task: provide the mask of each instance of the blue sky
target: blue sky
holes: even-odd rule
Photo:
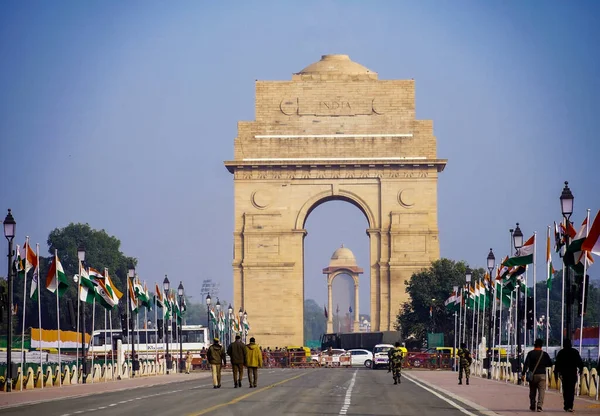
[[[600,3],[592,1],[565,2],[561,1],[434,1],[398,2],[318,1],[290,2],[112,1],[4,1],[0,6],[0,133],[2,164],[0,207],[14,209],[20,244],[28,234],[34,242],[45,243],[49,232],[70,222],[86,222],[121,239],[124,253],[139,258],[139,276],[153,283],[167,272],[173,281],[184,280],[188,293],[198,299],[202,280],[208,277],[221,283],[221,298],[231,299],[232,276],[233,180],[222,161],[232,159],[237,120],[254,119],[254,80],[285,80],[324,54],[341,53],[379,73],[380,79],[416,79],[417,118],[433,119],[439,157],[450,160],[439,180],[439,225],[442,256],[483,266],[490,246],[499,258],[508,252],[509,228],[520,221],[524,234],[545,233],[546,226],[560,218],[559,197],[564,179],[569,181],[576,198],[574,220],[578,228],[588,207],[594,214],[600,207],[600,179],[593,169],[599,158],[600,57],[598,51]],[[324,304],[327,290],[321,270],[342,242],[354,251],[361,266],[368,270],[368,241],[364,216],[352,205],[332,201],[319,207],[308,217],[305,260],[307,296]],[[361,310],[368,310],[368,284],[361,287]],[[6,256],[0,256],[0,270],[6,270]]]

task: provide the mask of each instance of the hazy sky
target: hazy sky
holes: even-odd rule
[[[173,283],[183,280],[189,294],[198,300],[202,279],[210,278],[221,283],[221,298],[232,299],[233,179],[222,163],[232,159],[237,120],[254,120],[254,80],[291,80],[291,75],[326,54],[341,53],[379,73],[379,79],[416,79],[417,119],[433,119],[439,157],[449,161],[439,180],[439,225],[442,256],[483,266],[490,246],[499,258],[508,252],[509,230],[518,220],[527,238],[535,231],[545,235],[546,226],[560,218],[559,197],[564,180],[569,180],[576,199],[574,219],[578,229],[587,208],[600,209],[600,180],[595,168],[600,158],[600,53],[600,1],[440,1],[305,1],[301,2],[115,1],[3,1],[0,5],[0,137],[1,143],[0,209],[13,208],[20,245],[27,235],[44,246],[50,230],[75,222],[86,222],[121,239],[123,253],[139,258],[139,276],[152,283],[168,273]],[[323,305],[327,299],[323,273],[333,251],[343,243],[355,252],[359,265],[369,271],[367,223],[360,210],[348,204],[333,201],[317,208],[306,221],[306,295]],[[361,311],[368,310],[368,283],[361,287]],[[1,255],[0,266],[4,276],[7,257]]]

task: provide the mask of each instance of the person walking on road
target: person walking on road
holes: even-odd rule
[[[263,367],[262,353],[259,346],[255,342],[255,338],[251,336],[250,342],[247,346],[246,364],[248,371],[249,388],[257,388],[257,382],[258,368]]]
[[[467,347],[466,343],[462,343],[460,348],[457,352],[459,359],[459,385],[462,385],[463,372],[466,379],[466,385],[469,385],[470,369],[471,364],[472,360],[471,354]]]
[[[583,363],[579,353],[576,349],[572,348],[572,344],[570,339],[565,338],[563,342],[563,348],[558,353],[556,357],[554,373],[555,377],[560,377],[563,390],[563,394],[564,410],[568,412],[573,412],[575,391],[575,387],[577,382],[578,374],[583,371]]]
[[[402,365],[404,357],[400,342],[395,342],[395,348],[391,349],[388,353],[389,361],[391,367],[391,371],[393,376],[394,384],[398,384],[401,383],[401,375]]]
[[[235,340],[236,341],[230,344],[227,350],[227,353],[230,357],[230,361],[232,365],[233,378],[234,382],[234,388],[242,387],[243,370],[244,364],[246,361],[247,349],[246,345],[242,343],[240,335],[236,335]]]
[[[543,405],[546,387],[546,368],[551,367],[552,365],[552,361],[547,352],[542,351],[543,341],[540,339],[536,339],[534,343],[534,349],[527,354],[524,364],[524,370],[531,373],[531,378],[529,381],[529,388],[530,410],[539,412],[543,412]],[[537,394],[537,403],[536,400],[536,392]]]
[[[209,348],[207,352],[207,357],[208,361],[211,366],[212,373],[213,383],[214,388],[221,388],[221,374],[222,366],[226,365],[226,354],[224,349],[219,343],[219,338],[215,337],[213,340],[213,343]]]
[[[189,374],[192,367],[193,356],[189,350],[188,350],[186,354],[185,362],[186,374]]]

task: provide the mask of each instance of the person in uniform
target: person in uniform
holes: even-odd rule
[[[257,382],[258,368],[263,366],[262,353],[259,346],[255,342],[255,338],[251,336],[250,342],[247,346],[246,365],[248,372],[249,388],[257,388]]]
[[[187,351],[185,360],[186,368],[186,374],[189,374],[192,367],[193,356],[190,351]]]
[[[246,360],[247,350],[246,344],[242,343],[240,335],[235,335],[235,342],[231,343],[227,349],[227,353],[230,357],[230,361],[232,365],[233,378],[234,382],[234,388],[242,387],[243,368]]]
[[[395,348],[389,350],[388,352],[389,362],[391,367],[391,371],[393,376],[394,384],[398,384],[401,383],[401,375],[402,365],[404,357],[403,351],[402,351],[400,342],[395,342]]]
[[[471,354],[467,347],[466,343],[462,343],[460,348],[457,353],[459,358],[459,385],[462,385],[463,372],[466,379],[466,384],[469,385],[470,369],[471,364],[472,360]]]
[[[580,355],[577,349],[573,348],[570,339],[566,338],[563,341],[563,348],[558,353],[556,357],[554,370],[555,378],[560,378],[563,391],[564,410],[568,412],[573,412],[575,392],[578,376],[578,372],[581,374],[583,370],[583,363]]]
[[[207,357],[208,361],[211,366],[212,373],[213,383],[214,388],[221,388],[221,372],[222,366],[226,365],[226,353],[223,347],[219,343],[219,338],[215,337],[213,340],[213,343],[209,348],[207,352]]]

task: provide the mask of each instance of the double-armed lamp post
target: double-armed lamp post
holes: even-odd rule
[[[6,303],[7,309],[7,375],[5,384],[7,393],[12,390],[12,386],[13,370],[11,353],[12,351],[12,326],[13,279],[13,264],[12,259],[14,254],[13,249],[13,240],[15,236],[16,228],[16,223],[11,213],[11,209],[8,209],[8,213],[3,223],[4,227],[4,234],[8,242],[8,272],[7,276],[8,284],[8,299]]]
[[[518,384],[522,384],[521,375],[522,351],[521,338],[522,330],[525,330],[525,326],[519,321],[519,313],[517,313],[517,323],[516,327],[517,343],[517,351]],[[523,234],[519,226],[519,223],[516,223],[516,227],[512,233],[513,239],[513,244],[518,256],[519,251],[523,245]],[[526,303],[525,301],[521,307],[520,305],[521,300],[520,291],[520,285],[518,281],[517,283],[516,302],[518,311],[523,311],[520,313],[524,313]]]
[[[472,271],[469,266],[468,268],[467,266],[465,273],[465,279],[467,286],[467,291],[469,298],[471,295],[470,287],[471,288]],[[473,349],[473,331],[474,327],[472,324],[471,329],[471,352]],[[466,306],[465,309],[465,329],[466,327],[466,309],[467,311]],[[472,311],[472,314],[474,318],[474,311]],[[465,340],[464,342],[466,343],[466,337],[463,337]],[[466,329],[465,332],[466,334]]]
[[[492,340],[491,336],[492,332],[492,321],[493,323],[492,314],[492,306],[495,301],[495,283],[492,277],[492,272],[495,266],[495,257],[491,248],[487,257],[487,266],[489,274],[490,280],[490,293],[491,299],[489,307],[488,319],[487,338],[487,359],[488,357],[487,366],[487,378],[491,380],[491,372],[492,350]]]
[[[212,342],[211,332],[210,319],[210,312],[211,298],[210,294],[207,294],[206,300],[207,312],[207,320],[208,336],[210,339],[206,342]]]

